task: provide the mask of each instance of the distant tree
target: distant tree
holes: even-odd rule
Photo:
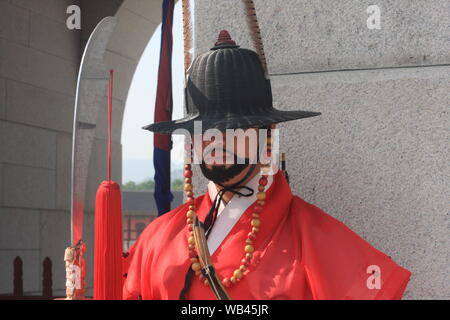
[[[154,191],[155,184],[154,180],[153,180],[149,178],[145,180],[140,183],[137,183],[133,181],[130,181],[122,185],[122,190],[131,191]],[[176,179],[172,181],[172,191],[183,191],[184,185],[184,183],[182,179]]]
[[[177,180],[172,181],[172,191],[183,191],[184,185],[184,184],[183,180],[179,179],[175,179]]]
[[[139,189],[137,190],[154,191],[154,187],[155,183],[154,182],[152,179],[148,179],[146,180],[145,180],[138,185]]]
[[[149,178],[140,183],[137,183],[133,181],[130,181],[122,185],[122,190],[133,191],[154,191],[154,182],[153,180]]]
[[[134,181],[129,181],[123,185],[122,186],[122,190],[136,190],[137,185],[136,184]]]

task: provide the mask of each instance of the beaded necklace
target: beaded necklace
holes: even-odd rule
[[[265,203],[266,197],[265,187],[268,182],[267,173],[262,173],[258,182],[258,191],[256,195],[256,205],[253,210],[250,226],[250,230],[245,241],[243,256],[239,266],[230,276],[222,278],[221,282],[225,287],[229,287],[234,284],[240,281],[244,276],[248,274],[250,265],[253,257],[254,247],[253,245],[261,226],[261,222],[260,215],[263,209]],[[189,256],[191,263],[191,267],[197,277],[201,281],[207,286],[209,285],[208,281],[202,273],[202,267],[200,263],[195,245],[195,240],[193,232],[193,225],[194,219],[197,215],[195,210],[192,177],[193,176],[192,169],[190,164],[185,164],[184,169],[184,175],[185,179],[184,189],[189,206],[186,215],[186,223],[188,231],[188,236],[187,241],[189,252]],[[268,132],[266,153],[268,157],[271,157],[272,146],[271,131],[269,128]],[[264,166],[261,168],[263,172],[268,166]]]

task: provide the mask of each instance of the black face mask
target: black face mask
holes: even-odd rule
[[[229,167],[225,167],[225,165],[215,165],[210,168],[207,167],[203,160],[200,166],[201,170],[204,176],[208,179],[214,182],[214,183],[223,184],[232,179],[238,175],[248,167],[248,164],[234,164]]]

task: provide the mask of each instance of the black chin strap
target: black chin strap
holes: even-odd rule
[[[229,186],[225,186],[219,183],[216,183],[223,188],[219,190],[214,199],[212,206],[209,211],[207,215],[203,224],[205,231],[205,235],[208,240],[208,238],[216,220],[219,208],[223,197],[226,192],[231,192],[238,195],[246,197],[250,197],[254,194],[254,190],[250,187],[243,185],[239,185],[249,178],[256,168],[256,164],[251,164],[250,168],[244,177],[237,182]],[[186,295],[190,288],[194,272],[190,265],[186,274],[184,286],[180,293],[179,298],[181,300],[186,300]],[[249,193],[243,193],[238,189],[246,189]]]

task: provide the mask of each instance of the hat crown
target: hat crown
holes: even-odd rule
[[[261,114],[272,108],[272,94],[269,80],[265,78],[264,71],[258,56],[254,51],[240,48],[232,39],[226,30],[222,30],[214,47],[209,51],[198,56],[194,61],[189,73],[186,89],[186,106],[189,114],[199,113],[200,118],[222,117],[231,114],[246,116],[250,115]]]
[[[266,78],[265,73],[258,55],[252,50],[239,48],[226,30],[222,30],[213,48],[207,52],[196,57],[189,68],[186,76],[185,103],[187,115],[181,119],[170,121],[155,122],[142,128],[159,133],[174,133],[179,129],[186,130],[192,134],[196,131],[196,122],[200,120],[202,131],[214,128],[223,131],[228,129],[264,127],[276,123],[321,115],[316,112],[298,110],[286,111],[275,109],[272,104],[272,94],[270,80]]]

